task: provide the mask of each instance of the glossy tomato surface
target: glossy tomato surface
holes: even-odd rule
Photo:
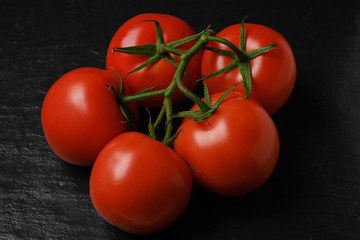
[[[252,89],[250,98],[255,99],[263,105],[270,114],[277,112],[285,103],[289,97],[293,89],[296,78],[296,64],[293,52],[287,40],[278,32],[266,26],[255,24],[245,23],[246,39],[246,52],[248,52],[275,43],[279,45],[268,52],[262,54],[250,60],[252,80]],[[238,68],[235,68],[225,73],[205,80],[210,93],[222,92],[239,82],[242,82],[242,77]],[[223,55],[209,51],[205,51],[203,55],[202,64],[202,75],[205,76],[223,68],[230,63],[233,59]],[[225,28],[215,36],[227,39],[239,47],[240,43],[240,24],[236,24]],[[208,47],[215,47],[220,49],[229,50],[229,48],[222,44],[211,42]],[[244,89],[243,84],[240,84],[234,89],[244,93]]]
[[[185,162],[171,149],[167,146],[140,133],[134,132],[129,132],[120,135],[107,144],[99,155],[92,169],[90,180],[90,194],[94,207],[103,218],[115,226],[125,231],[136,234],[147,234],[156,232],[161,230],[173,223],[181,214],[188,204],[191,195],[192,187],[192,178],[190,170]]]
[[[120,111],[114,93],[105,85],[111,85],[118,90],[119,88],[119,82],[110,75],[106,70],[95,68],[86,67],[73,70],[59,78],[49,90],[45,97],[42,107],[41,118],[44,134],[52,150],[62,159],[72,164],[83,166],[91,166],[101,150],[108,142],[119,134],[127,131],[128,127],[125,118]]]
[[[140,22],[146,20],[157,20],[161,25],[165,44],[195,34],[195,32],[191,26],[184,21],[174,16],[163,14],[144,13],[136,16],[130,19],[119,28],[113,37],[108,48],[106,63],[107,69],[114,68],[128,84],[133,93],[156,86],[160,86],[156,89],[164,89],[169,85],[173,78],[176,68],[173,64],[163,58],[157,62],[150,65],[139,71],[130,74],[125,77],[125,75],[147,61],[150,57],[122,53],[111,51],[115,47],[124,47],[137,46],[147,44],[156,44],[156,30],[154,22]],[[201,62],[202,52],[198,52],[190,62],[186,70],[187,76],[184,76],[183,83],[189,90],[194,90],[197,84],[193,83],[201,77]],[[162,106],[163,97],[157,97],[139,101],[138,105],[146,107],[157,108]],[[179,103],[185,96],[176,90],[173,97],[173,103]],[[195,42],[193,41],[178,47],[179,50],[188,50]],[[180,57],[172,55],[178,62]]]
[[[195,170],[192,171],[195,181],[205,188],[218,194],[226,196],[236,196],[244,194],[254,190],[258,188],[264,184],[272,173],[277,162],[279,151],[279,140],[276,127],[270,116],[262,106],[254,100],[248,99],[244,99],[240,93],[230,93],[220,105],[217,111],[209,118],[205,121],[201,122],[197,122],[191,119],[185,119],[179,128],[183,130],[174,142],[174,150]],[[223,94],[221,93],[211,95],[211,101],[214,102]],[[196,105],[192,110],[199,109]]]

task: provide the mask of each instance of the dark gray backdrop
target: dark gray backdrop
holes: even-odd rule
[[[360,130],[359,126],[360,60],[360,4],[355,1],[336,2],[322,1],[308,3],[301,1],[216,1],[148,2],[141,4],[134,1],[7,1],[1,0],[0,5],[0,165],[0,239],[338,239],[360,239]],[[162,232],[149,236],[137,236],[125,233],[104,221],[92,207],[88,191],[89,168],[75,167],[64,162],[54,155],[47,144],[42,131],[40,120],[41,105],[47,90],[63,74],[75,68],[88,66],[104,68],[107,46],[118,27],[126,20],[142,12],[155,12],[172,14],[183,19],[200,31],[210,24],[215,31],[239,22],[243,16],[248,15],[247,21],[266,25],[275,29],[286,37],[293,49],[297,61],[298,73],[295,88],[288,102],[273,118],[279,130],[281,145],[279,162],[270,180],[258,190],[242,197],[230,198],[219,197],[195,186],[190,204],[182,216],[171,226]]]

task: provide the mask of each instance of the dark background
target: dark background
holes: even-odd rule
[[[313,1],[309,3],[301,1],[212,1],[196,0],[179,3],[172,1],[142,3],[135,1],[44,1],[0,1],[0,187],[0,239],[309,239],[360,239],[360,110],[360,4],[356,1]],[[172,14],[183,19],[200,32],[210,23],[215,31],[239,22],[243,16],[248,15],[247,22],[259,23],[275,29],[286,37],[293,49],[297,61],[298,73],[295,88],[288,102],[273,118],[279,131],[281,146],[279,161],[274,173],[263,187],[245,196],[228,198],[217,196],[195,186],[190,204],[184,213],[173,225],[161,232],[150,236],[137,236],[126,233],[105,222],[96,212],[91,203],[88,190],[89,168],[76,167],[64,162],[54,155],[47,144],[42,131],[40,117],[42,102],[48,89],[60,76],[73,69],[87,66],[104,68],[107,46],[118,27],[126,20],[142,12],[155,12]]]

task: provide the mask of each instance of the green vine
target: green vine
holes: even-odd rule
[[[119,101],[121,106],[127,105],[132,102],[142,100],[146,98],[164,96],[163,105],[154,123],[152,123],[151,115],[149,118],[148,135],[156,140],[156,131],[165,116],[166,119],[165,124],[165,133],[162,142],[168,145],[175,139],[179,132],[172,135],[173,127],[173,119],[178,117],[185,118],[191,118],[197,121],[204,121],[212,115],[216,111],[223,100],[226,96],[237,84],[228,89],[218,101],[212,105],[210,102],[210,97],[205,83],[204,86],[204,92],[205,100],[202,99],[183,85],[182,80],[186,73],[186,69],[191,59],[200,51],[204,49],[227,56],[233,59],[231,63],[223,68],[196,81],[201,81],[222,74],[234,68],[238,68],[243,78],[245,94],[247,99],[250,95],[251,91],[251,73],[250,60],[261,54],[267,52],[278,45],[275,43],[246,53],[245,44],[246,34],[244,24],[245,17],[241,22],[241,37],[240,46],[238,47],[228,40],[223,38],[216,37],[213,30],[208,27],[199,33],[167,44],[164,41],[161,25],[156,21],[152,20],[148,20],[140,22],[154,22],[156,30],[156,44],[150,44],[111,49],[114,52],[119,52],[129,54],[146,56],[150,58],[138,67],[126,74],[126,76],[132,73],[140,70],[162,59],[167,60],[176,67],[176,71],[171,82],[167,88],[159,90],[155,90],[160,86],[155,86],[151,88],[143,90],[130,96],[121,96]],[[172,96],[176,88],[198,105],[200,110],[173,113],[172,102]],[[217,42],[227,46],[231,51],[208,47],[207,46],[209,42]],[[176,48],[181,45],[197,39],[196,43],[187,51],[183,51]],[[177,62],[170,54],[178,55],[181,61]]]

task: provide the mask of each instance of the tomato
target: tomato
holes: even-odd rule
[[[240,94],[235,92],[229,94],[214,113],[206,121],[198,122],[188,118],[184,119],[179,128],[182,130],[174,142],[174,150],[195,170],[192,171],[194,179],[198,184],[211,191],[224,196],[238,196],[257,189],[265,183],[273,171],[277,162],[279,151],[279,139],[276,127],[272,119],[265,109],[256,100],[246,99]],[[211,94],[211,101],[214,103],[223,93]],[[199,108],[195,105],[191,110],[196,110]]]
[[[160,86],[155,90],[164,89],[169,85],[173,78],[176,68],[173,64],[163,58],[156,62],[136,72],[126,75],[128,73],[147,61],[150,57],[122,53],[111,51],[115,47],[124,47],[137,46],[147,44],[156,44],[156,30],[154,22],[140,22],[144,20],[157,20],[161,25],[165,44],[195,34],[195,32],[192,27],[182,20],[174,16],[163,14],[152,14],[148,13],[138,15],[130,19],[119,28],[113,37],[108,48],[106,60],[106,65],[107,69],[114,68],[129,86],[133,93],[156,86]],[[191,60],[186,70],[186,74],[183,79],[183,84],[192,91],[198,85],[194,82],[201,77],[201,62],[202,52],[198,52]],[[162,106],[163,100],[161,96],[139,101],[138,105],[145,107],[158,108]],[[184,99],[184,95],[179,90],[175,90],[173,98],[174,105]],[[196,41],[192,41],[178,47],[179,50],[188,50]],[[179,57],[171,54],[174,59],[179,62]]]
[[[191,195],[192,187],[192,178],[190,170],[187,164],[169,147],[138,132],[129,132],[120,135],[107,144],[99,155],[93,167],[90,178],[90,194],[93,205],[100,215],[111,224],[125,231],[136,234],[149,234],[162,230],[174,222],[181,214],[188,204]]]
[[[285,38],[278,32],[266,26],[255,24],[245,23],[246,37],[246,52],[248,52],[275,43],[279,45],[268,52],[262,54],[250,60],[252,80],[252,89],[250,98],[255,99],[263,105],[270,114],[277,112],[285,103],[289,97],[295,84],[296,74],[296,62],[291,47]],[[226,90],[237,83],[243,80],[238,68],[233,69],[220,75],[205,80],[210,93],[222,92]],[[202,60],[202,75],[206,76],[228,65],[233,59],[224,55],[205,50]],[[240,43],[240,24],[236,24],[225,28],[215,36],[227,39],[239,47]],[[230,49],[224,45],[219,43],[211,42],[208,46],[226,50]],[[239,84],[234,90],[244,92],[243,84]]]
[[[73,70],[64,75],[55,82],[46,95],[42,106],[41,119],[44,133],[49,145],[56,155],[69,163],[82,166],[91,166],[101,150],[108,142],[119,134],[127,131],[128,127],[126,119],[120,111],[116,100],[114,92],[109,89],[108,84],[119,90],[119,81],[112,77],[106,70],[88,67]]]

